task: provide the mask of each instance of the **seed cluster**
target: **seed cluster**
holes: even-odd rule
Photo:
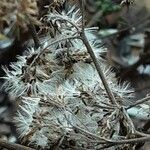
[[[53,38],[48,35],[45,36],[45,40],[43,45],[37,49],[33,48],[29,48],[28,53],[23,56],[18,56],[18,61],[11,64],[11,70],[4,68],[6,73],[5,80],[3,87],[12,94],[19,98],[19,104],[15,119],[18,132],[22,141],[31,145],[45,149],[53,148],[57,145],[62,148],[66,148],[74,146],[87,148],[85,147],[95,148],[97,145],[96,139],[89,137],[88,133],[109,138],[115,139],[119,133],[119,121],[117,120],[119,112],[113,108],[103,85],[99,77],[92,60],[89,55],[85,46],[80,38],[72,38],[74,35],[78,37],[81,29],[81,19],[80,12],[73,6],[69,11],[60,13],[56,12],[50,13],[44,18],[47,22],[50,22],[57,27],[55,35]],[[123,99],[127,100],[132,97],[131,92],[129,88],[129,84],[117,85],[117,81],[110,67],[107,63],[101,56],[107,50],[101,46],[101,42],[94,34],[95,28],[85,28],[85,34],[100,64],[106,79],[118,103],[123,103]]]

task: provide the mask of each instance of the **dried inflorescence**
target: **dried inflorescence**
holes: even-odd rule
[[[121,122],[125,127],[127,119],[122,112],[123,110],[114,109],[115,106],[111,104],[111,102],[100,79],[96,69],[90,56],[87,52],[87,49],[80,38],[81,24],[81,18],[79,15],[79,11],[74,6],[67,12],[63,12],[60,14],[56,12],[48,14],[45,19],[52,22],[54,24],[58,26],[54,38],[46,36],[46,40],[43,45],[37,49],[33,48],[30,48],[25,56],[18,56],[18,61],[11,65],[11,70],[4,69],[6,73],[4,87],[9,92],[16,95],[20,100],[15,120],[18,132],[22,141],[31,145],[45,149],[52,148],[57,146],[61,148],[69,148],[74,147],[79,148],[96,148],[96,146],[100,144],[98,140],[102,136],[109,139],[120,139],[120,121],[118,115],[122,114],[120,117],[122,118]],[[101,42],[93,33],[93,29],[85,29],[85,34],[100,64],[106,79],[118,103],[122,104],[124,99],[127,100],[132,97],[132,90],[129,90],[129,85],[125,84],[122,86],[117,84],[117,80],[114,75],[114,74],[107,63],[101,56],[107,50],[101,46]],[[103,137],[100,142],[104,142]],[[89,135],[95,135],[95,138]],[[128,129],[131,134],[132,130]],[[128,134],[123,136],[129,136]]]
[[[0,24],[1,24],[0,28],[1,32],[6,26],[9,27],[15,26],[20,27],[25,30],[27,30],[28,19],[26,18],[29,17],[31,19],[34,24],[39,24],[39,20],[38,22],[37,18],[39,11],[38,13],[37,1],[35,0],[1,0],[0,3]]]

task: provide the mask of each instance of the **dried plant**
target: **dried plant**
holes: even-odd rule
[[[111,147],[121,149],[134,149],[137,142],[142,142],[150,139],[150,136],[136,131],[129,114],[131,114],[138,118],[138,115],[132,113],[135,109],[142,108],[135,106],[145,101],[139,101],[134,105],[128,103],[128,107],[123,104],[128,101],[133,97],[133,92],[128,83],[118,85],[114,74],[111,68],[101,56],[107,50],[101,46],[101,41],[93,34],[96,32],[95,28],[84,28],[83,16],[85,8],[81,7],[81,11],[75,7],[70,7],[67,12],[65,10],[61,13],[56,11],[50,12],[45,16],[45,20],[52,23],[57,29],[54,37],[50,37],[49,34],[45,36],[43,44],[38,48],[29,48],[28,53],[23,56],[18,56],[18,61],[11,64],[11,70],[4,68],[6,73],[4,86],[5,90],[18,97],[18,109],[15,117],[15,121],[18,133],[22,142],[27,144],[37,149],[103,149],[106,147]],[[145,112],[145,115],[148,119],[149,112],[144,109],[141,111]],[[150,100],[148,96],[146,100]]]
[[[35,0],[1,0],[0,3],[0,17],[1,15],[0,22],[0,30],[3,31],[3,30],[7,25],[7,27],[16,26],[21,28],[22,29],[27,30],[28,19],[26,18],[29,17],[32,21],[33,23],[39,25],[39,21],[37,20],[37,16],[39,12],[38,13],[37,1]]]

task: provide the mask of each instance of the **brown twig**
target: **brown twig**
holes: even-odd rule
[[[134,103],[132,104],[128,107],[126,108],[129,109],[133,107],[143,103],[150,100],[150,96],[149,96],[147,97],[146,97],[142,99],[138,100]]]
[[[113,146],[125,144],[132,144],[144,142],[150,141],[150,136],[148,137],[144,137],[131,139],[116,141],[112,141],[112,143],[110,143],[98,149],[99,150],[100,150],[112,147]]]
[[[111,144],[119,145],[124,144],[132,144],[142,142],[150,141],[150,136],[145,136],[143,137],[130,139],[118,140],[107,139],[103,137],[98,136],[94,134],[84,130],[85,129],[79,128],[81,127],[74,126],[75,130],[76,129],[80,132],[86,135],[87,136],[88,136],[95,139],[100,140],[100,142],[98,143],[104,144],[108,144],[106,143]]]
[[[80,7],[82,15],[82,30],[80,36],[81,34],[81,39],[86,47],[88,52],[90,55],[96,68],[101,80],[102,80],[102,82],[108,95],[110,100],[111,100],[112,104],[114,104],[118,107],[119,107],[118,103],[117,103],[113,94],[110,88],[109,87],[109,86],[106,80],[103,72],[98,62],[96,57],[90,44],[89,43],[89,42],[85,34],[84,25],[84,3],[83,1],[85,0],[81,0],[80,2],[79,0],[80,6]]]
[[[146,125],[144,125],[142,130],[143,132],[147,132],[150,128],[150,119],[149,121],[144,124]]]
[[[10,150],[35,150],[35,149],[21,145],[20,144],[10,143],[4,140],[0,140],[0,145],[1,147],[6,148]]]
[[[117,103],[113,94],[110,88],[109,87],[109,86],[106,80],[103,72],[101,68],[99,63],[98,62],[96,57],[91,47],[91,45],[90,45],[88,40],[85,34],[86,33],[81,33],[82,40],[87,49],[87,50],[91,57],[96,68],[101,80],[102,80],[102,82],[108,95],[110,100],[111,100],[112,104],[114,104],[119,107],[118,103]]]
[[[117,145],[126,144],[132,144],[142,142],[150,141],[150,136],[146,136],[148,137],[143,137],[131,139],[122,140],[116,141],[112,140],[111,143],[113,143]]]
[[[149,137],[150,135],[150,134],[145,133],[135,130],[135,134],[139,136],[145,137]]]
[[[32,22],[32,21],[28,15],[26,15],[27,18],[29,23],[28,24],[28,28],[30,32],[34,42],[35,46],[35,48],[39,48],[40,46],[40,41],[37,33],[35,27]]]
[[[80,7],[82,18],[82,31],[80,32],[84,32],[84,13],[85,15],[84,10],[85,12],[84,0],[79,0]]]

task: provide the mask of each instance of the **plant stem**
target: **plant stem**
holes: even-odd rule
[[[31,22],[30,24],[28,24],[29,31],[31,32],[31,35],[33,39],[35,46],[35,48],[39,48],[40,46],[40,41],[36,32],[35,27]]]
[[[87,50],[91,57],[96,68],[101,80],[102,80],[102,82],[108,95],[110,100],[111,100],[112,104],[114,104],[118,107],[119,107],[118,103],[117,103],[113,94],[110,88],[109,87],[109,86],[106,80],[103,72],[98,61],[97,60],[97,59],[92,49],[91,45],[90,45],[86,36],[84,32],[82,33],[81,34],[82,40],[87,49]]]
[[[150,100],[150,96],[149,96],[147,97],[146,97],[142,99],[138,100],[134,103],[132,104],[128,107],[126,108],[129,109],[133,107],[143,103]]]
[[[0,145],[1,147],[6,148],[10,150],[36,150],[19,144],[11,143],[8,142],[4,140],[0,140]]]
[[[40,41],[36,31],[35,27],[32,22],[32,21],[28,15],[26,15],[27,18],[29,23],[28,24],[29,31],[31,32],[31,35],[33,39],[35,46],[35,48],[39,48],[40,46]]]

